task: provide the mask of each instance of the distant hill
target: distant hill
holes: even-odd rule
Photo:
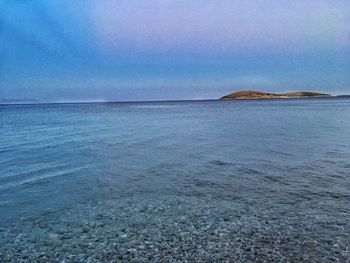
[[[0,98],[0,104],[20,104],[24,103],[23,104],[38,103],[41,102],[37,99],[27,99],[23,98],[22,100],[22,98],[18,99],[14,99]]]
[[[323,93],[309,92],[302,92],[280,93],[274,93],[262,92],[258,91],[244,90],[245,91],[240,91],[221,97],[220,99],[224,100],[239,99],[279,99],[300,98],[309,98],[328,97],[333,97],[332,95]]]

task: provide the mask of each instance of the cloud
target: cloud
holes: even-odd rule
[[[98,1],[94,7],[93,13],[96,29],[96,35],[102,46],[111,52],[118,52],[124,48],[130,48],[143,51],[199,51],[235,52],[259,50],[292,51],[335,49],[347,47],[350,35],[349,18],[350,5],[347,1],[307,0],[285,1],[277,0],[267,1],[259,0],[249,1],[227,0],[216,1],[212,0],[204,1],[195,0],[191,1],[180,0],[176,1],[166,0],[145,1],[127,0],[119,1]]]

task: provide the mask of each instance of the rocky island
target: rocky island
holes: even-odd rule
[[[244,90],[245,91],[240,91],[224,96],[219,99],[224,100],[230,100],[235,99],[239,100],[239,99],[243,100],[248,99],[282,99],[301,98],[314,98],[333,97],[332,95],[323,93],[309,92],[301,92],[279,93],[274,93],[262,92],[258,91]]]

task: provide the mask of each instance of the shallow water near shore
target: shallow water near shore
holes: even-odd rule
[[[7,262],[116,262],[125,261],[144,262],[193,261],[216,262],[232,261],[241,262],[257,261],[328,262],[332,261],[347,262],[350,258],[350,99],[298,99],[293,100],[233,101],[154,102],[75,104],[17,105],[0,106],[0,262]]]

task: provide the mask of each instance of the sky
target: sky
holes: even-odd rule
[[[300,91],[316,91],[337,94],[350,94],[350,0],[344,0],[191,0],[149,0],[62,0],[58,1],[36,0],[0,0],[0,99],[15,100],[34,100],[42,102],[167,100],[218,98],[232,92],[245,89],[275,92]]]

